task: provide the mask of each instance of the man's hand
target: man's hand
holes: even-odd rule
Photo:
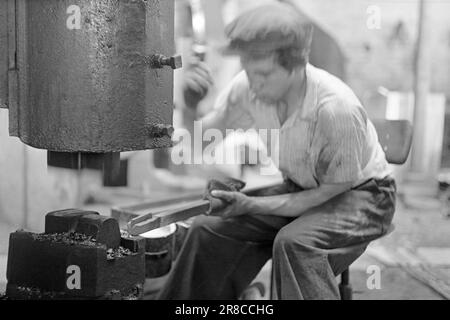
[[[224,219],[232,217],[237,216],[245,215],[250,213],[252,200],[251,198],[240,192],[232,192],[215,190],[211,192],[211,196],[218,198],[229,204],[225,208],[220,211],[214,214],[220,216]]]
[[[192,58],[192,59],[187,66],[184,75],[183,93],[185,102],[185,105],[189,108],[196,109],[201,100],[205,98],[208,93],[210,87],[213,86],[213,81],[210,70],[206,64],[202,62],[197,58]]]

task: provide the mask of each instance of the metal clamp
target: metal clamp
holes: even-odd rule
[[[171,57],[167,57],[163,55],[159,54],[155,54],[150,57],[149,62],[151,68],[160,69],[158,68],[163,68],[164,66],[168,66],[175,70],[176,69],[178,69],[182,67],[182,58],[180,55],[176,55]]]
[[[172,138],[173,134],[175,130],[174,130],[173,126],[169,125],[161,124],[151,125],[147,130],[148,130],[148,135],[155,138],[160,138],[167,137]]]

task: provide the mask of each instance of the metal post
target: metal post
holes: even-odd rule
[[[424,133],[426,129],[426,115],[427,101],[430,89],[431,67],[431,23],[428,0],[420,0],[419,26],[415,57],[414,91],[415,97],[414,122],[414,133],[412,153],[412,171],[416,173],[425,173],[427,169],[423,152],[425,143]]]

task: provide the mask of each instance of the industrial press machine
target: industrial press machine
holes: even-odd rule
[[[181,57],[174,55],[174,1],[140,0],[0,0],[0,106],[9,108],[9,133],[27,145],[48,151],[47,164],[51,166],[80,170],[86,168],[102,170],[108,181],[113,181],[120,169],[120,152],[171,147],[173,107],[173,70],[181,67]],[[120,232],[117,219],[101,216],[97,213],[71,209],[49,213],[46,217],[45,233],[37,234],[21,231],[11,234],[7,270],[8,285],[6,295],[13,299],[138,299],[142,297],[142,285],[145,279],[144,264],[145,245],[141,238]]]

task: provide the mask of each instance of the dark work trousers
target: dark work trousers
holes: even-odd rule
[[[166,283],[157,298],[168,300],[237,299],[259,272],[262,267],[269,259],[273,258],[275,296],[279,299],[340,299],[336,277],[346,269],[364,252],[366,246],[369,242],[385,235],[391,224],[395,209],[396,187],[394,178],[388,177],[384,179],[373,179],[314,208],[307,211],[297,218],[286,218],[274,216],[245,215],[224,220],[220,217],[200,216],[194,222]],[[331,249],[358,246],[360,243],[363,249],[350,251],[343,254],[332,254]],[[272,190],[263,195],[286,193],[300,191],[285,184],[285,190]]]

